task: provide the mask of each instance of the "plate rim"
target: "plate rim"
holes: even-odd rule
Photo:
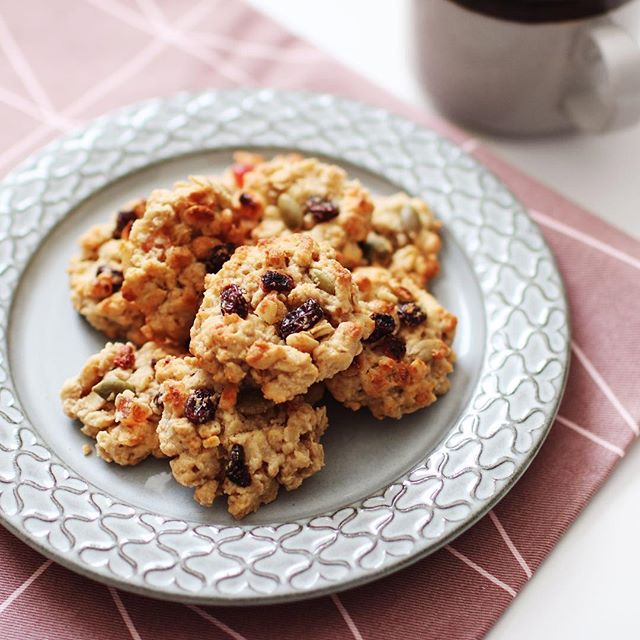
[[[121,118],[127,119],[133,114],[160,112],[172,107],[189,107],[208,100],[226,102],[229,109],[244,101],[260,101],[290,108],[294,105],[318,105],[357,114],[398,126],[402,130],[427,133],[431,140],[451,147],[476,170],[492,178],[502,192],[508,195],[519,216],[523,215],[541,242],[540,249],[557,279],[558,296],[554,301],[562,307],[565,322],[564,349],[555,354],[563,361],[561,380],[554,386],[554,395],[543,426],[533,444],[506,483],[468,517],[451,527],[446,534],[401,558],[352,578],[347,577],[316,588],[284,591],[274,595],[254,593],[241,597],[222,593],[178,591],[173,583],[167,588],[134,583],[96,566],[90,566],[32,536],[9,516],[0,503],[0,519],[3,525],[24,542],[41,553],[75,572],[108,585],[150,597],[194,604],[253,605],[307,599],[359,586],[399,570],[440,549],[478,521],[506,495],[533,461],[549,432],[558,410],[569,372],[570,346],[570,321],[566,291],[553,254],[546,243],[538,226],[507,186],[490,170],[445,136],[383,109],[332,95],[300,91],[283,91],[261,88],[242,88],[179,93],[168,97],[154,98],[123,107],[103,115],[55,140],[33,154],[0,181],[0,213],[11,213],[4,208],[13,190],[19,187],[25,176],[33,173],[42,161],[54,157],[69,144],[76,145],[86,136],[112,126]],[[165,161],[177,155],[244,146],[240,144],[207,145],[155,159],[115,176],[108,175],[102,184],[71,200],[64,213],[59,215],[39,233],[34,253],[60,220],[84,200],[116,180],[153,163]],[[5,314],[0,320],[0,330],[4,330],[0,355],[4,357],[8,382],[13,385],[10,367],[7,329],[13,314],[13,304],[20,280],[31,259],[29,254],[18,266]],[[396,182],[395,178],[332,151],[316,150],[320,154],[328,154],[343,162],[349,162]],[[466,247],[452,231],[467,256]],[[10,258],[5,266],[0,262],[0,267],[13,266]],[[486,314],[485,292],[481,289]],[[486,342],[491,337],[487,325]],[[23,414],[24,423],[28,425],[28,418]],[[269,146],[294,147],[285,144]]]

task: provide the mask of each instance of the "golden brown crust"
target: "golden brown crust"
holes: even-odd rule
[[[451,347],[457,322],[456,318],[439,304],[435,298],[419,287],[409,277],[401,281],[393,278],[386,269],[378,267],[363,267],[354,270],[354,279],[370,312],[385,314],[393,318],[394,330],[392,335],[400,340],[407,352],[394,354],[386,337],[366,345],[348,369],[327,381],[327,388],[337,400],[353,410],[367,406],[376,418],[390,417],[397,418],[432,404],[449,389],[448,375],[453,369],[455,355]],[[403,321],[399,312],[399,305],[410,302],[417,306],[417,312],[425,314],[424,320],[413,325]]]
[[[257,246],[241,246],[218,273],[207,277],[204,300],[192,328],[190,349],[218,385],[239,385],[247,376],[260,388],[266,397],[276,402],[285,402],[306,391],[311,385],[347,368],[361,348],[360,339],[370,333],[373,324],[360,306],[350,272],[333,258],[333,253],[327,246],[321,247],[308,234],[294,234],[259,242]],[[321,316],[303,330],[296,330],[285,336],[281,329],[295,311],[308,304],[316,305]],[[238,287],[246,306],[245,313],[224,313],[223,306],[225,291],[232,287]],[[264,279],[270,272],[290,280],[290,291],[265,290]]]
[[[77,376],[66,381],[61,391],[64,412],[70,417],[82,422],[82,432],[96,440],[96,451],[104,460],[122,465],[135,465],[150,455],[163,458],[155,431],[162,411],[156,400],[161,388],[155,379],[154,367],[157,360],[176,352],[163,346],[150,342],[138,349],[131,343],[107,343],[99,353],[91,356]]]
[[[235,408],[224,408],[212,378],[198,366],[195,357],[163,359],[157,366],[158,380],[162,382],[164,410],[158,430],[161,450],[171,458],[172,473],[179,483],[194,488],[194,499],[203,506],[211,506],[216,497],[223,494],[228,497],[228,510],[235,518],[241,518],[276,498],[279,486],[292,490],[300,486],[303,480],[320,470],[324,463],[324,454],[320,439],[327,426],[326,410],[322,407],[316,408],[301,398],[278,406],[265,400],[254,390],[242,390]],[[211,406],[194,416],[186,410],[191,396],[204,390],[210,395]],[[242,458],[231,472],[229,465],[234,452]]]
[[[112,223],[97,225],[89,229],[79,240],[80,253],[72,259],[68,268],[72,302],[76,310],[87,319],[90,324],[110,338],[124,337],[138,344],[144,343],[145,339],[140,330],[143,323],[143,316],[135,306],[124,298],[121,291],[124,270],[122,248],[130,232],[131,222],[125,225],[123,229],[118,229],[118,216],[130,212],[136,219],[144,214],[145,200],[138,200],[127,204],[115,218]]]
[[[327,427],[326,408],[312,406],[326,385],[336,399],[354,410],[367,406],[374,416],[398,418],[428,405],[447,392],[455,355],[451,347],[457,320],[423,288],[439,271],[440,224],[423,201],[401,193],[374,199],[339,167],[291,153],[266,160],[258,154],[237,152],[234,164],[219,178],[195,176],[132,204],[112,224],[93,227],[80,239],[81,253],[69,266],[73,306],[108,337],[124,337],[141,346],[107,343],[61,391],[65,412],[83,423],[82,431],[96,439],[96,450],[103,459],[125,465],[136,464],[148,456],[168,457],[176,481],[193,489],[196,502],[209,507],[219,495],[227,495],[229,513],[240,519],[276,498],[280,485],[292,490],[323,467],[324,452],[319,440]],[[184,355],[189,337],[191,354]]]
[[[295,154],[276,157],[269,161],[254,163],[243,179],[243,189],[258,199],[264,208],[264,215],[260,223],[252,233],[255,240],[281,236],[306,230],[317,242],[326,242],[335,250],[337,260],[347,268],[352,268],[362,261],[362,252],[358,243],[364,240],[371,228],[371,216],[373,204],[368,193],[358,181],[348,179],[344,170],[334,165],[323,163],[314,158],[304,158]],[[314,214],[314,201],[317,207]]]
[[[261,213],[260,206],[231,192],[217,179],[196,176],[177,183],[172,190],[157,190],[135,208],[138,218],[120,238],[112,238],[112,226],[93,227],[81,240],[81,256],[72,260],[70,270],[73,305],[97,328],[110,337],[126,337],[138,344],[151,340],[176,344],[186,344],[191,326],[202,297],[204,281],[212,251],[221,246],[233,247],[247,240]]]
[[[400,192],[392,195],[373,198],[375,206],[372,218],[372,229],[364,243],[365,255],[361,264],[387,267],[394,277],[399,278],[411,277],[419,287],[425,287],[430,279],[437,275],[440,267],[438,257],[441,246],[440,232],[441,225],[424,201]]]
[[[134,304],[145,317],[141,332],[145,338],[182,344],[188,340],[189,331],[202,297],[207,258],[215,247],[225,243],[238,244],[246,239],[255,223],[256,212],[247,212],[221,183],[211,178],[191,177],[188,181],[176,183],[173,190],[156,190],[149,196],[144,216],[134,224],[125,248],[125,275],[122,290],[123,297]]]

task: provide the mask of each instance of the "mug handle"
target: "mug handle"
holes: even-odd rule
[[[562,109],[572,123],[579,129],[594,132],[623,128],[640,120],[640,46],[628,32],[611,21],[606,19],[582,31],[577,35],[572,52],[572,79],[567,93],[562,103]]]

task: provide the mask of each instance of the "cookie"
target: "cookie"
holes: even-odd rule
[[[73,305],[95,327],[111,338],[125,337],[140,345],[149,340],[179,344],[188,343],[190,328],[201,300],[206,273],[216,272],[234,251],[236,246],[247,240],[261,213],[258,202],[228,190],[216,178],[192,177],[187,181],[177,183],[172,190],[155,190],[146,201],[140,201],[128,210],[119,213],[115,224],[93,227],[81,240],[81,255],[72,260],[69,270]],[[131,216],[122,230],[117,227],[124,215]]]
[[[77,376],[66,381],[61,392],[64,412],[70,417],[82,423],[82,432],[96,440],[96,452],[104,460],[122,465],[135,465],[149,456],[162,457],[156,432],[161,413],[161,407],[158,403],[160,387],[155,378],[154,367],[157,360],[176,352],[160,345],[149,342],[138,350],[132,343],[107,343],[99,353],[91,356]]]
[[[278,406],[264,399],[256,389],[241,389],[233,407],[227,407],[224,396],[216,391],[216,386],[210,375],[200,368],[195,357],[165,358],[157,364],[157,378],[162,383],[164,408],[158,431],[162,452],[171,458],[170,465],[175,479],[182,485],[194,488],[194,498],[201,505],[210,507],[218,495],[226,494],[229,512],[236,518],[242,518],[275,499],[280,485],[292,491],[309,477],[321,469],[324,463],[324,454],[320,439],[327,426],[325,407],[315,408],[301,397]]]
[[[362,250],[358,243],[365,240],[371,228],[372,201],[368,193],[357,180],[349,180],[344,170],[334,165],[321,162],[314,158],[304,158],[295,154],[278,156],[269,161],[260,162],[258,157],[245,155],[240,157],[247,164],[235,164],[234,176],[238,176],[242,167],[246,168],[241,178],[242,189],[258,200],[263,209],[263,217],[251,235],[256,240],[280,236],[298,232],[308,232],[317,242],[326,242],[335,250],[337,260],[347,268],[354,267],[362,262]]]
[[[401,192],[388,196],[374,198],[375,207],[372,218],[372,228],[362,246],[364,255],[362,264],[386,267],[397,278],[411,277],[419,287],[425,287],[430,279],[437,275],[440,267],[438,257],[441,246],[440,232],[441,225],[424,201]]]
[[[336,400],[353,410],[367,407],[376,418],[392,417],[397,419],[431,404],[449,390],[448,374],[452,372],[455,355],[451,347],[455,332],[457,319],[439,304],[435,298],[415,284],[411,278],[396,279],[386,269],[379,267],[360,267],[353,272],[354,280],[375,324],[375,328],[364,344],[364,348],[349,368],[327,381],[327,387]]]
[[[110,338],[124,337],[140,345],[145,339],[140,329],[144,322],[143,314],[130,302],[123,297],[121,289],[124,279],[124,269],[122,251],[123,244],[128,238],[133,222],[143,215],[145,207],[145,200],[137,200],[126,205],[115,217],[112,223],[97,225],[88,230],[79,240],[80,254],[72,259],[68,268],[72,305],[94,327]]]
[[[240,246],[218,273],[207,276],[205,295],[191,332],[190,351],[210,374],[216,385],[226,386],[229,394],[242,383],[250,381],[260,388],[266,398],[277,403],[288,401],[305,392],[312,384],[326,379],[347,368],[361,349],[361,338],[367,338],[374,325],[361,305],[350,273],[334,257],[334,252],[326,245],[321,246],[307,234],[293,234],[261,241],[256,246]]]
[[[122,295],[126,301],[132,302],[145,318],[140,330],[147,340],[167,341],[178,344],[187,343],[192,323],[201,300],[206,272],[218,271],[238,245],[246,240],[260,213],[254,202],[245,205],[214,178],[192,177],[187,181],[177,183],[173,190],[156,190],[149,196],[144,214],[133,226],[128,241],[123,247],[125,268]]]

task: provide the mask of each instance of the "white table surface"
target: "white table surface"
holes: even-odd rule
[[[640,639],[640,615],[637,611],[640,588],[640,446],[632,449],[489,634],[489,640],[568,639]],[[410,0],[248,0],[255,6],[303,37],[329,52],[345,64],[406,101],[429,111],[434,111],[418,80],[411,57]],[[640,238],[640,125],[624,131],[594,136],[567,135],[545,139],[506,140],[482,135],[481,140],[496,153],[534,177],[625,231]]]

